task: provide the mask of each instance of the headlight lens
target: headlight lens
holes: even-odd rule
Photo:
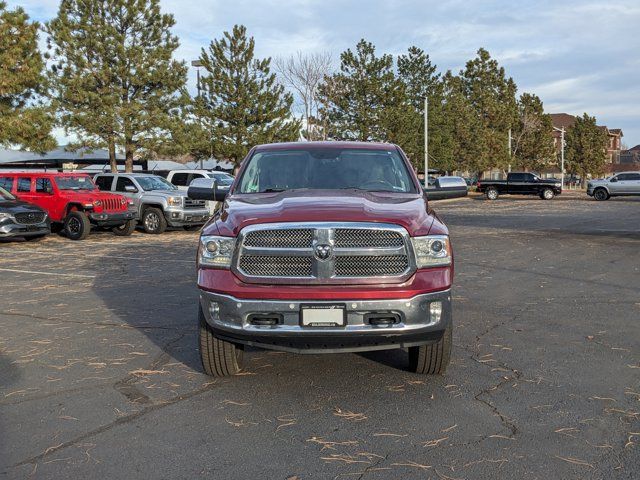
[[[437,266],[445,266],[450,265],[452,260],[451,255],[451,249],[448,235],[432,235],[431,236],[417,237],[412,238],[413,246],[416,258],[417,268],[423,268]]]
[[[98,207],[102,205],[102,202],[100,200],[96,200],[93,202],[93,206]]]
[[[231,237],[209,236],[201,236],[200,241],[198,259],[200,265],[226,268],[230,267],[236,241],[236,239]]]
[[[169,197],[167,200],[169,206],[173,206],[178,207],[182,206],[182,197]]]

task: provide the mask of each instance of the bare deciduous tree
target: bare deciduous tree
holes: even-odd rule
[[[282,83],[295,94],[300,112],[305,124],[304,134],[309,141],[326,139],[326,130],[321,119],[321,100],[318,94],[318,87],[332,71],[332,61],[331,54],[327,52],[321,52],[306,54],[300,52],[287,58],[279,58],[274,61]]]

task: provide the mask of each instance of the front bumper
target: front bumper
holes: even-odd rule
[[[291,301],[240,299],[231,296],[200,290],[200,305],[205,318],[216,337],[227,341],[270,349],[306,353],[350,352],[402,348],[431,343],[440,339],[443,332],[451,323],[451,295],[450,290],[433,293],[420,294],[408,299],[313,301],[302,300]],[[317,327],[301,326],[300,319],[301,304],[344,304],[346,308],[347,323],[345,327]],[[388,325],[371,325],[367,320],[370,313],[391,313],[397,315],[399,322]],[[250,322],[250,317],[255,314],[277,314],[281,320],[278,325],[255,325]],[[442,302],[442,310],[439,318],[430,316],[430,302]]]
[[[48,235],[51,231],[50,224],[48,219],[43,222],[36,224],[28,225],[16,223],[12,220],[8,219],[0,223],[0,238],[19,237],[26,237]]]
[[[207,208],[202,209],[182,209],[176,210],[168,208],[165,212],[165,217],[169,226],[176,227],[200,225],[206,224],[211,214]]]
[[[113,213],[103,212],[99,213],[95,212],[90,212],[88,216],[92,224],[96,225],[100,227],[117,227],[125,224],[130,220],[134,219],[135,215],[133,211],[127,211],[125,212],[121,212]]]

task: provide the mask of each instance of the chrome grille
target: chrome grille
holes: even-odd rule
[[[45,220],[46,214],[42,212],[25,212],[21,213],[16,213],[14,216],[17,223],[27,225],[31,225],[41,223]]]
[[[205,208],[205,200],[196,200],[188,198],[184,198],[184,208],[187,209],[201,209]]]
[[[352,222],[348,223],[317,222],[298,224],[264,224],[247,226],[239,235],[238,248],[233,260],[234,270],[244,281],[256,283],[296,283],[297,278],[299,282],[320,284],[349,283],[356,277],[359,283],[376,283],[382,280],[394,282],[405,281],[415,270],[415,262],[409,236],[405,229],[396,225]]]
[[[401,247],[403,244],[403,238],[401,234],[395,231],[383,230],[339,228],[335,230],[335,248],[361,248],[384,247]]]
[[[244,239],[244,245],[250,247],[283,248],[311,248],[313,243],[313,229],[282,229],[280,230],[262,230],[249,232]]]
[[[248,275],[262,277],[312,277],[312,257],[278,256],[243,255],[240,260],[240,268]]]
[[[400,275],[408,269],[409,263],[407,255],[377,256],[364,256],[350,255],[348,256],[337,256],[335,262],[335,274],[339,277],[370,277],[396,275]]]

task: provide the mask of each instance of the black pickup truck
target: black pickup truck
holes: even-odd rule
[[[553,199],[555,195],[561,194],[562,189],[560,180],[552,179],[543,179],[532,173],[508,173],[506,180],[479,180],[477,184],[477,191],[485,193],[487,199],[491,200],[495,200],[502,194],[533,195],[537,195],[541,198],[547,200]]]

